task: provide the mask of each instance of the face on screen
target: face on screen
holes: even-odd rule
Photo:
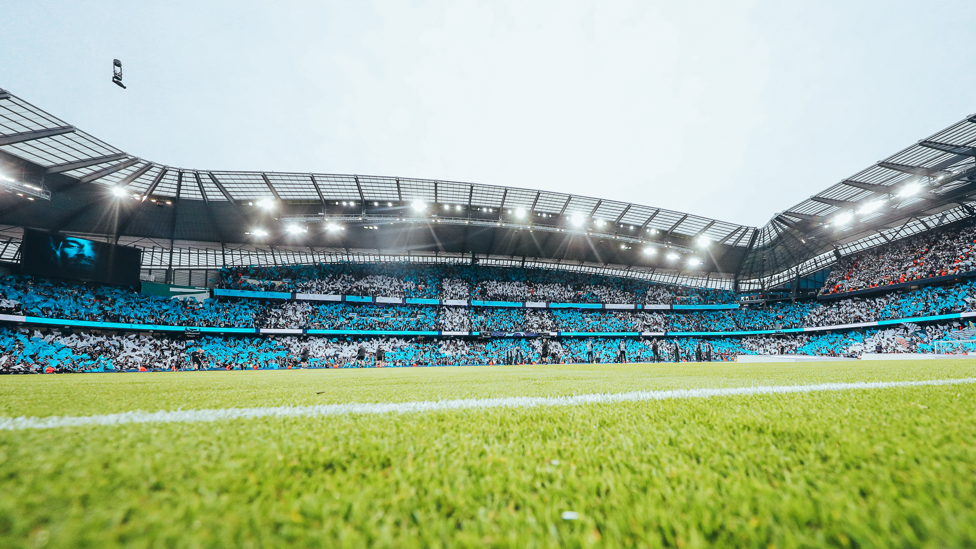
[[[60,268],[70,271],[92,271],[96,269],[97,263],[97,256],[94,248],[92,242],[81,239],[69,237],[65,237],[58,247],[57,252]]]

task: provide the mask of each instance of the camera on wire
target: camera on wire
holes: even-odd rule
[[[122,64],[120,60],[114,58],[113,63],[113,73],[112,82],[124,89],[127,87],[122,83]]]

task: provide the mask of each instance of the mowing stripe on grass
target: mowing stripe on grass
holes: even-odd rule
[[[299,417],[356,414],[378,414],[424,412],[470,409],[507,408],[522,408],[546,406],[566,406],[659,400],[771,394],[780,394],[968,384],[976,383],[976,378],[962,378],[920,381],[831,383],[807,385],[685,389],[593,394],[558,397],[512,397],[390,403],[357,403],[322,405],[186,410],[150,412],[136,411],[112,414],[73,417],[69,416],[0,418],[0,430],[44,429],[94,425],[116,425],[136,423],[205,422],[224,420],[269,417]]]

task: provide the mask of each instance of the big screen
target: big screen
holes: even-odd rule
[[[111,284],[135,286],[139,284],[139,278],[141,262],[141,249],[121,246],[59,234],[54,234],[29,229],[25,231],[21,251],[21,263],[22,271],[29,274],[67,278]]]

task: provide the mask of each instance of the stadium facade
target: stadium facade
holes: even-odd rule
[[[308,264],[347,261],[477,262],[483,265],[540,266],[646,279],[669,284],[751,291],[791,285],[849,255],[971,217],[976,193],[976,115],[969,116],[781,212],[759,228],[644,205],[539,190],[400,177],[305,173],[204,170],[169,166],[129,154],[36,107],[8,91],[0,90],[0,170],[5,198],[0,200],[0,261],[17,261],[24,228],[35,228],[142,248],[144,276],[162,282],[203,285],[211,278],[208,273],[222,266]]]

